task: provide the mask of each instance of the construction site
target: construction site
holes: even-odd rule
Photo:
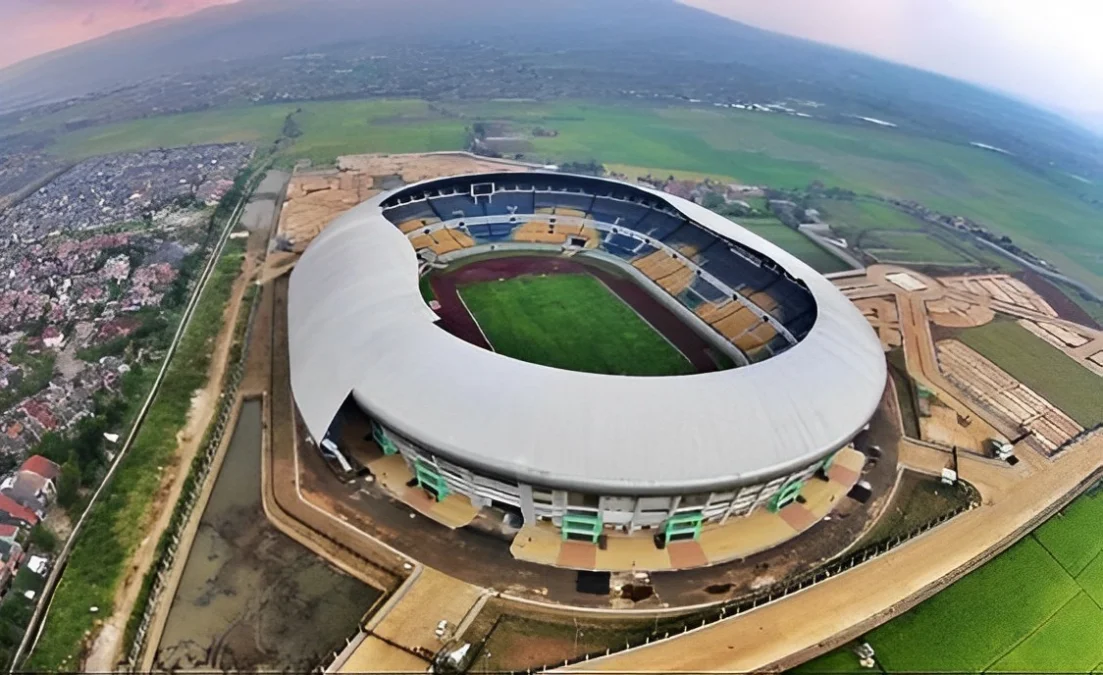
[[[860,310],[886,353],[901,354],[907,377],[886,379],[877,408],[865,429],[786,510],[759,509],[735,524],[704,524],[691,541],[673,541],[663,548],[611,532],[600,546],[582,546],[550,529],[524,527],[455,493],[433,499],[396,454],[373,454],[379,439],[370,422],[345,401],[338,444],[348,449],[346,466],[318,452],[292,395],[289,349],[289,273],[315,237],[338,215],[386,190],[421,180],[483,171],[526,172],[540,167],[457,154],[342,156],[335,170],[296,170],[287,186],[267,256],[250,275],[259,289],[232,420],[254,426],[256,456],[229,449],[242,437],[227,433],[214,466],[240,473],[258,460],[259,502],[239,504],[215,482],[191,517],[166,596],[155,609],[141,662],[143,668],[323,667],[327,672],[636,671],[777,671],[791,668],[855,639],[918,604],[996,556],[1100,479],[1103,468],[1103,430],[1064,409],[1042,380],[1027,384],[996,362],[973,331],[1009,324],[1040,340],[1092,377],[1103,377],[1103,332],[1066,319],[1026,283],[1008,275],[935,278],[892,264],[832,275],[829,281]],[[233,611],[248,619],[189,630],[189,615],[263,583],[307,589],[307,594],[277,592]],[[341,618],[296,642],[279,643],[298,629],[277,620],[274,607],[301,602],[307,616],[323,617],[332,592]],[[661,265],[664,291],[680,294],[694,279],[679,260],[642,258],[632,265],[646,274]],[[323,572],[285,547],[294,541],[333,569]],[[263,559],[263,571],[230,572],[241,557]],[[310,646],[313,665],[279,653]],[[712,325],[726,318],[703,304],[694,311]],[[245,527],[246,513],[267,518],[260,530]],[[258,557],[224,549],[262,545]],[[197,590],[222,571],[207,598]],[[546,226],[531,236],[549,237]]]

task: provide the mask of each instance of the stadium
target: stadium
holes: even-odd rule
[[[497,508],[520,515],[525,524],[554,525],[564,537],[597,542],[604,532],[696,538],[706,524],[727,522],[763,509],[774,513],[799,500],[807,483],[826,476],[837,453],[851,446],[878,408],[887,378],[881,344],[861,314],[830,282],[793,256],[727,219],[687,200],[641,186],[588,176],[527,172],[467,175],[424,181],[375,196],[334,220],[307,248],[290,277],[288,309],[292,393],[307,432],[316,443],[332,448],[337,411],[352,404],[370,420],[371,437],[382,453],[401,456],[418,486],[436,500],[462,495],[476,508]]]

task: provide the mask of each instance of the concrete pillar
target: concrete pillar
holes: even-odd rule
[[[537,519],[534,506],[532,485],[521,483],[519,485],[520,502],[524,523],[527,525],[535,524]]]

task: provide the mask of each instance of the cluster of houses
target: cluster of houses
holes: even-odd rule
[[[6,591],[19,567],[27,562],[37,573],[43,573],[46,560],[33,555],[28,561],[24,548],[30,529],[38,525],[45,516],[48,507],[56,497],[61,468],[55,463],[40,455],[30,456],[14,473],[0,481],[0,589]]]

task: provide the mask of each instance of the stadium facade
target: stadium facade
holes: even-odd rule
[[[859,311],[826,279],[798,259],[733,222],[690,201],[644,187],[594,177],[534,172],[466,175],[420,182],[377,196],[336,218],[308,247],[290,278],[289,341],[293,395],[311,437],[323,441],[340,406],[351,396],[371,420],[374,438],[384,453],[400,453],[421,485],[435,496],[465,495],[478,507],[497,505],[519,510],[526,522],[549,519],[568,533],[596,537],[603,527],[675,529],[699,533],[701,524],[783,507],[866,427],[878,405],[887,379],[881,344]],[[617,266],[732,358],[737,367],[710,373],[664,377],[631,377],[574,372],[523,362],[474,346],[442,330],[419,290],[420,275],[473,256],[514,251],[556,252]]]

